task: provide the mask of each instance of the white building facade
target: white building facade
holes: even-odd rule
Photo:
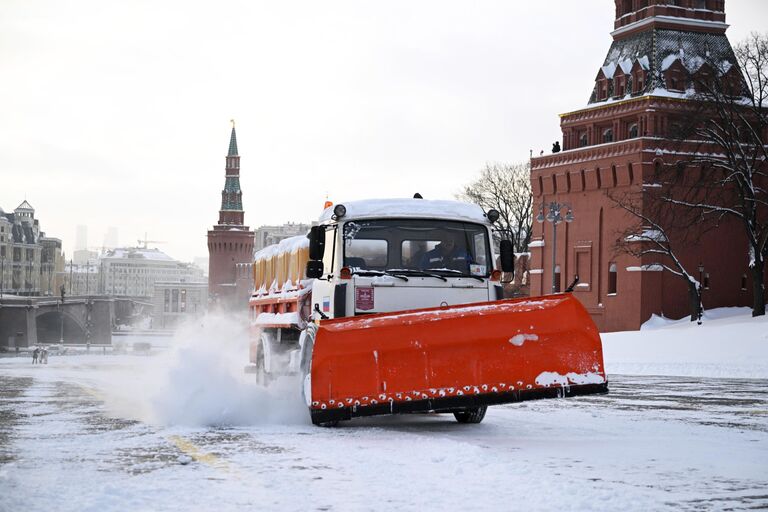
[[[67,291],[73,295],[83,295],[94,294],[121,297],[153,297],[155,282],[198,282],[203,280],[203,271],[196,266],[178,261],[157,249],[145,248],[120,248],[112,250],[107,250],[96,258],[90,259],[83,264],[69,263],[66,267],[64,273]]]
[[[311,224],[292,223],[290,222],[279,226],[262,226],[255,230],[255,234],[254,253],[270,245],[277,244],[284,239],[299,235],[304,235],[311,229]]]

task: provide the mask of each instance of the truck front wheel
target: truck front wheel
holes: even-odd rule
[[[265,366],[264,352],[262,347],[257,356],[255,375],[256,374],[257,383],[262,386],[267,387],[271,380]]]
[[[481,423],[485,416],[487,410],[487,406],[481,406],[477,407],[468,408],[464,411],[460,412],[454,412],[454,415],[457,421],[457,422],[467,424],[477,424]]]

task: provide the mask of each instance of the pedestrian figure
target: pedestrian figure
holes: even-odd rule
[[[47,348],[43,348],[41,349],[40,362],[42,364],[48,364],[48,352]]]
[[[37,347],[35,347],[33,351],[33,364],[36,364],[38,361],[39,353],[40,355],[39,348]]]

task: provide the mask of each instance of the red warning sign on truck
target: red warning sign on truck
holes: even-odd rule
[[[355,289],[355,306],[357,310],[366,311],[371,311],[374,307],[374,287],[359,287]]]

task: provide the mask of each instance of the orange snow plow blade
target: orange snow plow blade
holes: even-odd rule
[[[568,294],[377,314],[321,321],[314,340],[311,364],[311,399],[309,403],[313,422],[318,423],[379,414],[437,411],[451,412],[473,407],[542,398],[550,398],[608,392],[600,336],[594,323],[580,302]]]

